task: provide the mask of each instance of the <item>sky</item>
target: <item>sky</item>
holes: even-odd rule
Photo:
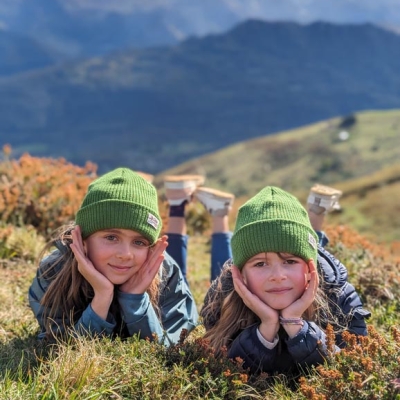
[[[218,4],[219,9],[225,8],[240,19],[255,18],[260,18],[268,20],[288,20],[307,23],[319,20],[323,20],[338,23],[355,23],[370,22],[388,25],[400,25],[400,0],[394,0],[145,0],[64,0],[65,4],[76,7],[87,8],[101,7],[105,10],[112,10],[118,12],[146,12],[157,9],[163,9],[167,11],[178,11],[184,15],[191,15],[193,19],[197,13],[198,20],[205,19],[203,13],[207,12],[210,18],[209,11]]]
[[[212,22],[225,17],[227,13],[239,20],[251,18],[259,18],[269,20],[287,20],[305,23],[322,20],[338,23],[352,23],[371,22],[379,24],[400,26],[400,0],[110,0],[52,0],[60,2],[66,9],[74,11],[79,9],[111,11],[119,13],[146,12],[162,10],[167,16],[171,13],[177,13],[193,21],[194,27],[200,34],[209,33],[210,29],[218,30],[219,23]],[[18,12],[29,2],[39,0],[0,0],[0,15],[9,16]]]

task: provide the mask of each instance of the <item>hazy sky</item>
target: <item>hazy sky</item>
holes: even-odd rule
[[[400,0],[145,0],[64,0],[58,0],[66,5],[84,8],[102,8],[119,12],[148,11],[156,9],[174,10],[184,14],[195,13],[201,18],[202,10],[208,11],[214,6],[218,5],[218,10],[224,8],[241,18],[260,17],[270,20],[293,20],[306,23],[317,20],[325,20],[335,22],[372,22],[396,24],[400,26]],[[0,2],[8,2],[11,0],[1,0]],[[24,0],[13,0],[19,2]]]
[[[145,12],[157,9],[172,10],[185,14],[196,12],[201,14],[203,10],[208,12],[211,8],[226,9],[241,18],[256,17],[261,17],[271,20],[293,20],[301,22],[308,22],[316,20],[328,20],[334,22],[363,22],[367,21],[398,24],[400,27],[400,0],[394,0],[110,0],[51,0],[57,1],[67,8],[100,9],[119,12]],[[39,0],[0,0],[0,12],[11,13],[15,12],[26,3]]]

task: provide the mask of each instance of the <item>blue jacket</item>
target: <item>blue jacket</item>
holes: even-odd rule
[[[65,332],[65,327],[69,327],[75,331],[82,334],[111,336],[118,335],[124,337],[140,334],[141,338],[152,338],[155,333],[160,340],[167,345],[178,342],[182,329],[190,331],[196,326],[198,317],[197,308],[190,290],[186,283],[176,262],[166,253],[166,257],[159,272],[161,277],[159,303],[160,319],[150,301],[147,293],[141,294],[130,294],[121,292],[116,289],[115,297],[106,321],[98,316],[92,309],[89,301],[86,308],[75,316],[75,323],[73,327],[68,315],[62,315],[61,311],[54,319],[54,331]],[[41,339],[46,337],[44,309],[40,302],[50,283],[63,265],[57,265],[51,275],[47,274],[45,279],[43,274],[60,254],[60,251],[65,251],[60,244],[59,248],[42,260],[29,290],[29,302],[41,328],[39,335]]]
[[[272,349],[266,348],[259,339],[257,333],[258,324],[246,328],[236,334],[228,351],[228,356],[234,359],[238,357],[244,360],[244,367],[249,368],[252,373],[266,372],[271,373],[283,373],[296,372],[302,368],[323,363],[327,352],[324,345],[326,336],[322,327],[317,326],[314,322],[305,321],[303,327],[295,337],[290,338],[282,328],[279,333],[279,343]],[[357,335],[368,335],[365,320],[371,314],[363,308],[362,303],[353,286],[347,282],[347,269],[325,249],[319,246],[318,251],[318,268],[321,278],[320,285],[328,294],[331,312],[339,317],[340,325],[345,327],[348,331]],[[206,329],[210,329],[219,319],[219,313],[212,316],[203,314],[204,307],[201,313]],[[220,282],[223,293],[227,294],[233,287],[232,277],[230,273],[226,275],[227,282]],[[214,282],[206,296],[204,305],[208,304],[214,296],[217,289],[217,281]],[[341,335],[337,333],[336,338],[337,351],[344,346]]]

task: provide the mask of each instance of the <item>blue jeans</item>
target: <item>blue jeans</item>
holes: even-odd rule
[[[225,233],[214,233],[211,237],[211,282],[219,276],[219,275],[225,262],[232,257],[231,247],[230,245],[232,234],[230,231]],[[168,246],[167,251],[177,263],[180,268],[185,279],[187,282],[187,255],[188,235],[184,235],[171,233],[167,233],[168,237]],[[329,240],[323,231],[316,231],[319,239],[319,244],[324,247],[328,244]]]
[[[228,232],[226,233],[214,233],[211,237],[211,281],[218,277],[225,261],[226,261],[232,257],[230,244],[232,233]],[[168,237],[168,245],[167,252],[172,256],[179,266],[186,281],[187,275],[187,253],[188,235],[172,234],[167,233]]]

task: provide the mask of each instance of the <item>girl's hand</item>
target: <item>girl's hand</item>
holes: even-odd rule
[[[94,290],[95,294],[100,293],[113,293],[114,289],[114,285],[102,274],[96,270],[91,260],[87,257],[81,234],[80,226],[76,226],[71,233],[73,242],[71,243],[70,247],[75,256],[78,263],[78,269],[82,276],[87,280]]]
[[[142,294],[148,289],[155,277],[158,272],[161,265],[165,257],[164,252],[168,245],[167,238],[166,234],[156,241],[156,243],[149,250],[148,256],[146,260],[137,272],[126,282],[121,285],[119,289],[123,292],[134,294]]]
[[[260,318],[261,322],[259,329],[263,337],[268,341],[272,342],[274,339],[279,329],[279,313],[267,305],[257,296],[252,293],[247,287],[244,281],[241,273],[236,266],[232,266],[232,274],[235,290],[242,299],[245,305],[251,310]]]
[[[101,317],[101,318],[106,319],[110,305],[113,299],[114,287],[113,283],[108,280],[105,276],[95,269],[94,265],[86,255],[84,244],[82,239],[80,227],[76,226],[71,233],[73,242],[69,245],[74,254],[78,264],[78,270],[81,274],[92,287],[94,291],[94,297],[91,304],[93,311]]]
[[[308,264],[310,276],[310,280],[303,294],[300,298],[280,312],[283,318],[300,318],[307,309],[313,302],[315,298],[319,284],[319,279],[314,260],[309,260]]]

